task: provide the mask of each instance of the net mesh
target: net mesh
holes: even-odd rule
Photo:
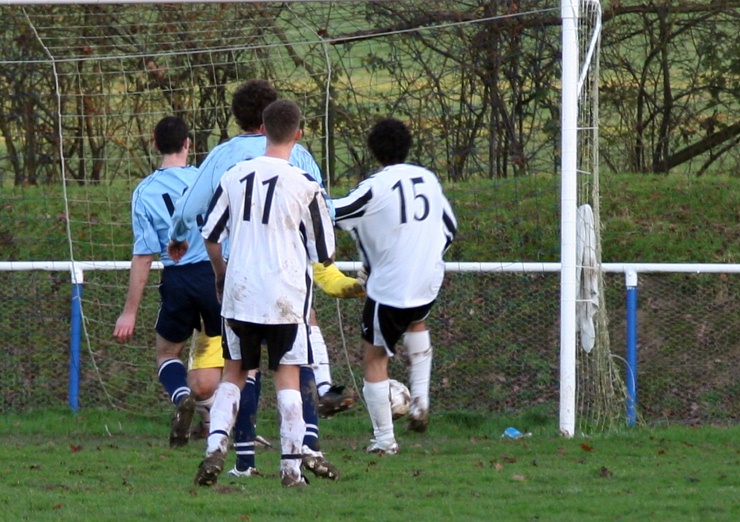
[[[4,22],[1,37],[5,52],[0,64],[9,81],[0,83],[6,150],[0,175],[4,203],[33,209],[0,223],[7,259],[67,259],[104,262],[131,258],[130,195],[137,183],[158,165],[150,138],[154,123],[167,114],[183,116],[194,131],[196,165],[214,145],[238,132],[229,112],[230,95],[238,84],[255,76],[271,80],[282,95],[298,101],[305,115],[305,145],[321,164],[330,194],[340,195],[375,167],[364,147],[364,136],[376,118],[391,114],[408,122],[416,139],[410,158],[438,173],[461,220],[460,235],[447,256],[449,261],[523,260],[541,262],[557,260],[559,135],[559,17],[556,3],[536,0],[525,2],[297,2],[170,4],[0,7]],[[451,273],[430,321],[436,351],[433,402],[439,410],[466,409],[507,413],[539,408],[551,411],[557,406],[558,276],[553,273]],[[83,296],[84,350],[80,395],[83,405],[110,405],[140,412],[163,412],[166,399],[155,377],[152,325],[157,311],[157,272],[151,274],[134,339],[124,346],[113,342],[111,332],[124,300],[129,277],[125,271],[86,271]],[[335,383],[355,383],[361,370],[357,326],[359,302],[336,302],[318,294],[316,307],[333,356]],[[604,413],[589,413],[603,387],[592,384],[593,372],[605,372],[607,387],[613,380],[606,333],[606,305],[600,304],[599,344],[606,350],[599,366],[581,358],[579,370],[588,380],[579,382],[580,407],[591,421],[613,413],[611,395]],[[598,210],[598,178],[589,156],[582,196]],[[348,237],[340,237],[337,259],[356,259],[355,247]],[[34,288],[49,275],[12,275],[14,284]],[[27,343],[22,334],[12,341],[20,356],[38,343]],[[595,135],[586,133],[585,150],[595,153]],[[593,97],[594,74],[591,70],[583,92]],[[584,114],[583,129],[594,129],[594,113]],[[18,227],[38,228],[38,234],[18,234]],[[51,371],[62,382],[64,361]],[[17,407],[13,390],[4,407]],[[58,342],[54,336],[37,344],[44,347]],[[403,364],[391,368],[400,381]]]

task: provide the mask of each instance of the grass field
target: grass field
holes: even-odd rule
[[[199,488],[191,484],[204,447],[202,440],[175,451],[167,446],[167,418],[147,419],[109,411],[85,411],[77,415],[60,410],[5,416],[0,424],[0,458],[7,468],[0,478],[0,518],[4,521],[237,521],[414,521],[441,520],[572,521],[577,520],[740,521],[740,426],[635,428],[596,437],[566,439],[557,435],[557,425],[536,417],[502,419],[463,414],[434,417],[427,435],[408,434],[401,420],[397,425],[401,454],[382,457],[367,455],[361,450],[368,440],[369,420],[360,409],[322,422],[323,448],[327,457],[342,470],[339,482],[311,479],[310,487],[300,490],[281,488],[277,475],[279,453],[264,449],[256,458],[262,476],[233,480],[224,474],[214,488]],[[259,433],[276,442],[274,413],[262,412]],[[499,437],[508,425],[531,431],[531,437],[515,440]],[[226,467],[234,465],[230,454]]]

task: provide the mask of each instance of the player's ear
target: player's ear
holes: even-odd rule
[[[263,124],[260,124],[259,129],[259,133],[263,135],[266,135],[264,122]]]
[[[300,141],[300,140],[303,136],[303,131],[302,129],[298,129],[295,134],[294,139],[295,142]]]

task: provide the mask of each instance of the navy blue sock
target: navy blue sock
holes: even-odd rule
[[[240,471],[246,471],[249,467],[256,468],[255,459],[256,418],[257,410],[257,392],[256,380],[249,376],[241,393],[239,408],[234,427],[234,447],[236,455],[236,468]]]
[[[257,370],[255,377],[255,411],[257,410],[259,406],[259,402],[261,391],[261,372]]]
[[[306,432],[302,443],[314,451],[320,451],[319,438],[319,419],[317,409],[318,398],[314,373],[311,367],[302,366],[300,369],[300,388],[303,405],[303,417],[306,424]]]
[[[185,367],[181,360],[173,358],[165,361],[158,367],[158,378],[170,397],[171,401],[177,405],[185,397],[191,393],[187,381],[187,372]]]

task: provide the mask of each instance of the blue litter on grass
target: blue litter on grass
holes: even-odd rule
[[[509,427],[505,429],[502,435],[502,438],[517,439],[531,436],[531,433],[527,433],[525,434],[521,432],[517,429],[513,427]]]

